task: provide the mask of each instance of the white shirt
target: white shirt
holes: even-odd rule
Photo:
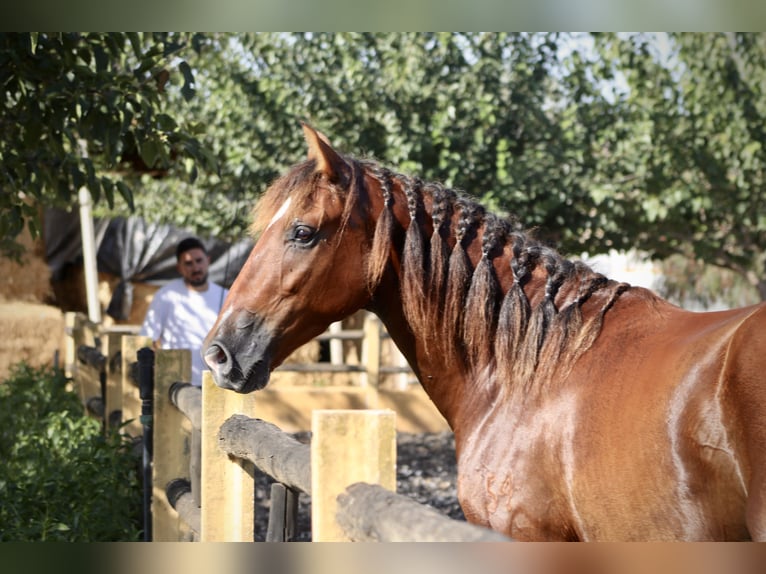
[[[196,386],[201,386],[203,370],[208,369],[201,356],[201,349],[203,341],[214,324],[228,291],[215,283],[209,282],[207,291],[201,292],[188,288],[183,280],[179,278],[172,281],[157,291],[149,307],[139,334],[151,337],[155,341],[160,339],[162,349],[191,349],[192,375],[191,383]]]

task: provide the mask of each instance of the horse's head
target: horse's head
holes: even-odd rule
[[[352,161],[347,161],[336,152],[323,135],[304,124],[304,130],[308,147],[308,160],[294,167],[269,188],[256,207],[253,229],[257,242],[233,285],[216,322],[203,345],[204,358],[219,386],[244,393],[262,388],[267,384],[271,370],[277,366],[294,350],[325,330],[331,322],[339,320],[364,306],[370,298],[365,263],[371,240],[369,225],[359,214],[366,209],[365,199],[356,192],[357,169]]]

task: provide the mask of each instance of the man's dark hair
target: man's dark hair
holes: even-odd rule
[[[181,255],[186,252],[193,249],[201,249],[207,255],[207,250],[201,240],[195,237],[187,237],[178,243],[176,250],[176,256],[177,260],[180,259]]]

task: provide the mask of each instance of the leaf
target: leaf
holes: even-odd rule
[[[98,44],[93,44],[93,52],[96,65],[96,73],[102,73],[107,71],[109,61],[108,56],[102,45]]]
[[[157,122],[160,129],[169,132],[175,131],[177,127],[175,120],[167,114],[163,113],[157,115]]]
[[[87,186],[93,199],[94,203],[96,203],[100,200],[101,190],[100,181],[96,177],[95,170],[92,162],[89,158],[85,158],[84,161],[86,172]]]
[[[179,62],[179,68],[184,78],[184,83],[181,89],[181,92],[184,98],[188,102],[193,98],[196,92],[193,86],[194,82],[194,76],[190,66],[186,61]]]
[[[139,149],[140,155],[146,166],[150,168],[154,167],[157,162],[160,153],[159,148],[160,144],[153,138],[149,138],[140,143]]]
[[[132,190],[122,181],[117,181],[116,185],[120,194],[126,202],[131,212],[135,211],[135,207],[134,202]]]
[[[142,57],[141,41],[138,33],[134,32],[127,32],[126,34],[131,44],[135,57],[140,60]]]
[[[104,192],[105,197],[108,205],[110,209],[114,209],[114,184],[111,179],[102,176],[101,181],[101,186]]]

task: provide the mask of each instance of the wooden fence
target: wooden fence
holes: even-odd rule
[[[312,540],[405,541],[487,541],[509,540],[500,534],[447,517],[396,492],[396,414],[390,409],[319,409],[312,412],[310,444],[303,444],[271,423],[252,417],[259,394],[242,395],[216,387],[209,372],[204,373],[202,389],[189,384],[191,365],[189,350],[150,350],[148,340],[128,328],[100,330],[79,316],[67,316],[66,371],[89,414],[101,418],[106,426],[122,425],[125,432],[143,443],[146,539],[161,541],[254,541],[256,520],[255,469],[271,476],[276,481],[272,486],[266,541],[294,540],[299,493],[310,495]]]

